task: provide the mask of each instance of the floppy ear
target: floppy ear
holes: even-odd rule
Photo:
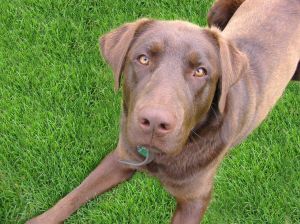
[[[245,54],[238,50],[231,41],[227,40],[223,37],[221,32],[217,28],[213,28],[209,30],[214,39],[215,39],[219,49],[219,53],[220,61],[221,72],[219,82],[220,93],[218,105],[219,112],[222,114],[224,112],[226,104],[226,100],[230,89],[241,77],[246,69],[248,65],[248,60]]]
[[[219,40],[220,54],[221,70],[222,71],[221,78],[221,93],[218,106],[219,106],[219,110],[222,114],[224,112],[226,104],[226,100],[229,90],[241,77],[245,71],[248,64],[247,58],[246,55],[241,52],[230,42],[222,38],[220,39]]]
[[[125,24],[122,26],[108,33],[101,37],[99,41],[100,43],[100,50],[103,56],[112,69],[114,74],[115,86],[115,90],[118,90],[120,86],[120,79],[122,72],[126,56],[129,49],[133,41],[136,34],[140,28],[152,20],[146,19],[141,19],[134,22]]]

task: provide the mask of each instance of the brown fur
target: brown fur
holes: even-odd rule
[[[236,11],[241,5],[246,0],[217,0],[213,5],[209,11],[207,19],[209,27],[213,26],[217,27],[221,30],[223,30],[226,26],[229,21]],[[295,73],[292,78],[292,80],[299,81],[300,81],[300,63],[299,61],[297,69]]]
[[[224,29],[230,19],[234,14],[235,12],[239,7],[245,0],[217,0],[209,11],[207,19],[208,19],[208,25],[211,26],[215,26],[222,30]]]
[[[299,62],[295,73],[292,79],[292,80],[299,81],[300,81],[300,62]]]
[[[56,223],[61,222],[71,215],[81,204],[127,179],[137,170],[145,171],[157,177],[165,187],[177,200],[177,208],[172,220],[173,224],[188,223],[199,223],[209,203],[215,172],[227,152],[244,139],[262,122],[280,97],[296,70],[300,57],[300,2],[296,0],[270,0],[262,2],[261,0],[246,0],[237,10],[222,33],[216,28],[202,29],[192,24],[180,21],[158,21],[143,19],[123,26],[103,36],[100,42],[102,54],[115,73],[115,88],[119,87],[121,73],[125,73],[123,89],[123,107],[120,136],[118,146],[84,181],[81,185],[70,193],[45,213],[29,221],[28,223]],[[173,117],[174,127],[166,133],[158,133],[153,127],[151,135],[141,130],[138,118],[145,109],[158,108],[162,114],[166,111]],[[158,151],[152,162],[142,167],[123,165],[118,161],[129,159],[139,160],[140,158],[135,149],[139,145],[146,145],[151,151],[153,146]],[[195,77],[194,72],[199,65],[207,69],[207,76]],[[138,59],[140,54],[149,56],[151,62],[146,66],[139,64]],[[229,14],[223,7],[222,11],[210,15],[210,21],[219,20],[221,14]],[[226,6],[235,8],[238,1],[226,1]],[[219,0],[215,5],[220,4],[225,1]],[[267,32],[273,35],[263,35]]]

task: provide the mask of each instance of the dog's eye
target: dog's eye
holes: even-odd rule
[[[195,71],[193,75],[197,77],[202,77],[208,74],[207,73],[207,72],[205,68],[203,67],[198,67]]]
[[[145,55],[140,55],[138,58],[138,60],[141,64],[146,65],[148,65],[150,61],[150,59]]]

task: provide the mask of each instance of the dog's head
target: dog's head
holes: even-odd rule
[[[222,116],[226,107],[226,99],[229,89],[239,78],[243,70],[245,58],[230,42],[225,39],[217,29],[203,29],[187,22],[177,21],[161,21],[142,19],[135,22],[126,24],[100,38],[100,46],[102,54],[114,72],[115,80],[115,88],[119,89],[121,74],[124,73],[123,102],[124,123],[122,129],[129,145],[133,147],[141,145],[156,149],[166,154],[175,155],[181,151],[194,127],[205,121],[211,108],[215,107],[215,112]]]

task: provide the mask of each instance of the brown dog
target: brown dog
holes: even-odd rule
[[[281,95],[295,72],[300,58],[300,0],[248,0],[240,6],[222,33],[216,29],[203,29],[189,23],[178,21],[159,21],[144,19],[125,25],[103,36],[100,40],[102,54],[113,70],[115,77],[115,87],[119,88],[121,73],[125,73],[123,91],[123,107],[120,137],[117,148],[84,180],[82,184],[62,199],[52,208],[27,223],[59,223],[67,218],[84,203],[130,177],[137,170],[147,171],[158,178],[166,188],[177,199],[177,208],[172,220],[173,223],[198,223],[208,206],[214,175],[218,166],[228,150],[239,143],[262,122]],[[146,152],[145,161],[137,151],[141,145]]]

